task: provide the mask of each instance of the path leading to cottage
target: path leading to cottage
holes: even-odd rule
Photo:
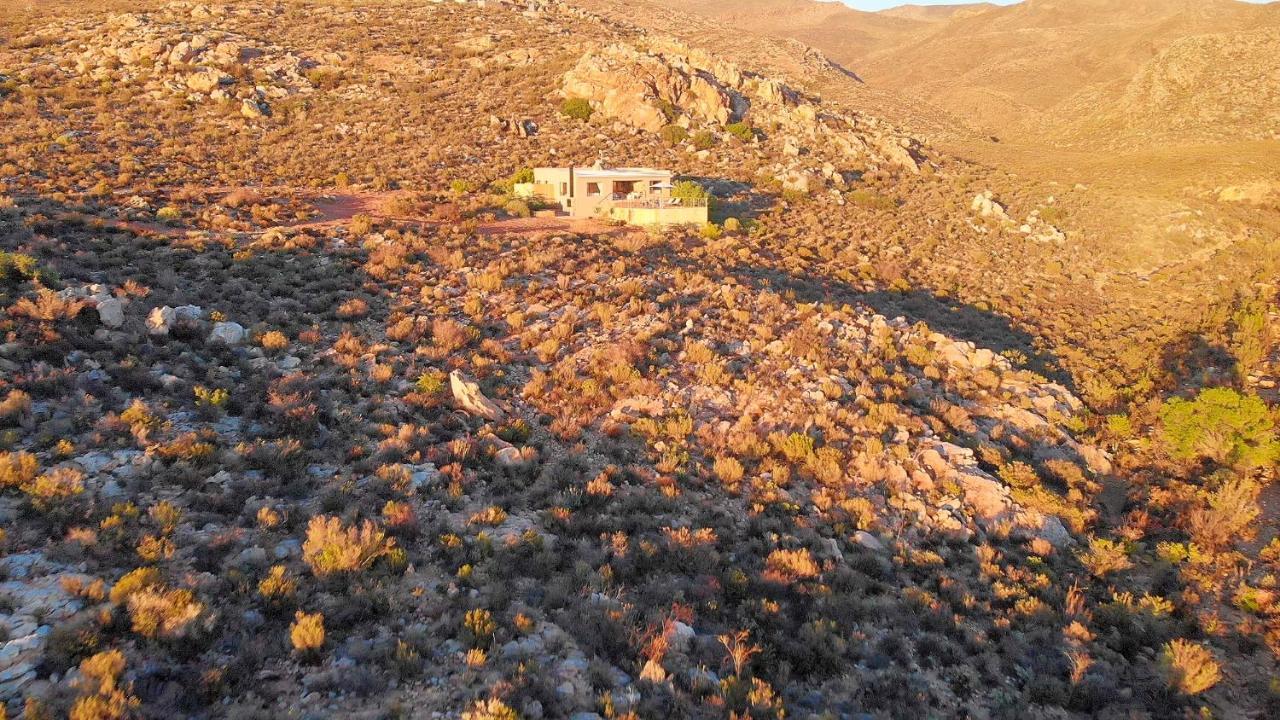
[[[267,195],[285,196],[310,202],[316,214],[308,219],[282,223],[256,231],[211,231],[218,235],[233,236],[259,236],[273,229],[301,230],[330,228],[350,223],[356,216],[364,215],[376,220],[435,228],[444,222],[433,217],[434,206],[420,206],[416,212],[406,214],[400,209],[404,207],[403,199],[410,193],[399,191],[331,193],[287,186],[258,188],[214,188],[211,193],[225,195],[241,190]],[[623,232],[626,228],[597,219],[558,216],[515,218],[482,222],[476,225],[476,232],[485,235],[563,233],[607,235]],[[157,222],[111,219],[103,219],[106,226],[129,230],[134,233],[179,237],[187,235],[192,229]]]

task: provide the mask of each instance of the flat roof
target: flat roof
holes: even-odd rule
[[[612,179],[621,179],[631,177],[642,177],[669,178],[673,175],[671,171],[658,169],[633,167],[625,168],[607,168],[603,169],[590,167],[574,167],[573,171],[575,176],[585,178]],[[539,169],[563,170],[566,168],[540,168]]]

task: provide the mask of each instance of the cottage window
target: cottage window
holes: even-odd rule
[[[587,195],[601,195],[600,183],[590,182],[587,185]]]

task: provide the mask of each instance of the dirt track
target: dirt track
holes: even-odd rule
[[[385,212],[402,193],[395,191],[379,192],[328,193],[312,195],[311,202],[318,215],[310,219],[279,224],[273,227],[287,229],[314,229],[338,226],[349,222],[358,215],[366,215],[374,219],[432,227],[440,225],[441,221],[435,220],[424,214],[402,215]],[[559,232],[583,234],[606,234],[618,232],[620,228],[595,219],[576,219],[565,216],[514,218],[480,223],[475,230],[484,235],[552,233]],[[186,235],[188,229],[151,222],[120,220],[107,220],[108,225],[142,234],[158,234],[173,237]],[[308,191],[294,188],[251,188],[258,192],[305,197]],[[268,230],[227,233],[239,235],[260,235]]]

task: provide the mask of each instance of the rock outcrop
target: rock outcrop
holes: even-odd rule
[[[564,76],[565,95],[589,98],[595,107],[604,114],[645,130],[656,131],[676,118],[667,116],[673,106],[699,122],[724,125],[733,119],[733,98],[714,75],[693,66],[683,58],[643,52],[626,45],[614,45],[598,53],[588,53]]]
[[[776,169],[775,177],[810,175],[841,185],[841,168],[861,170],[873,165],[918,173],[922,149],[920,142],[869,117],[832,108],[776,79],[749,72],[672,41],[654,40],[647,50],[621,43],[586,53],[564,76],[562,88],[566,97],[586,98],[600,115],[646,131],[656,131],[669,124],[722,131],[730,122],[742,122],[758,128],[770,128],[768,133],[757,133],[754,142],[776,147],[779,155],[790,158]],[[823,163],[830,163],[837,171],[822,173]]]

